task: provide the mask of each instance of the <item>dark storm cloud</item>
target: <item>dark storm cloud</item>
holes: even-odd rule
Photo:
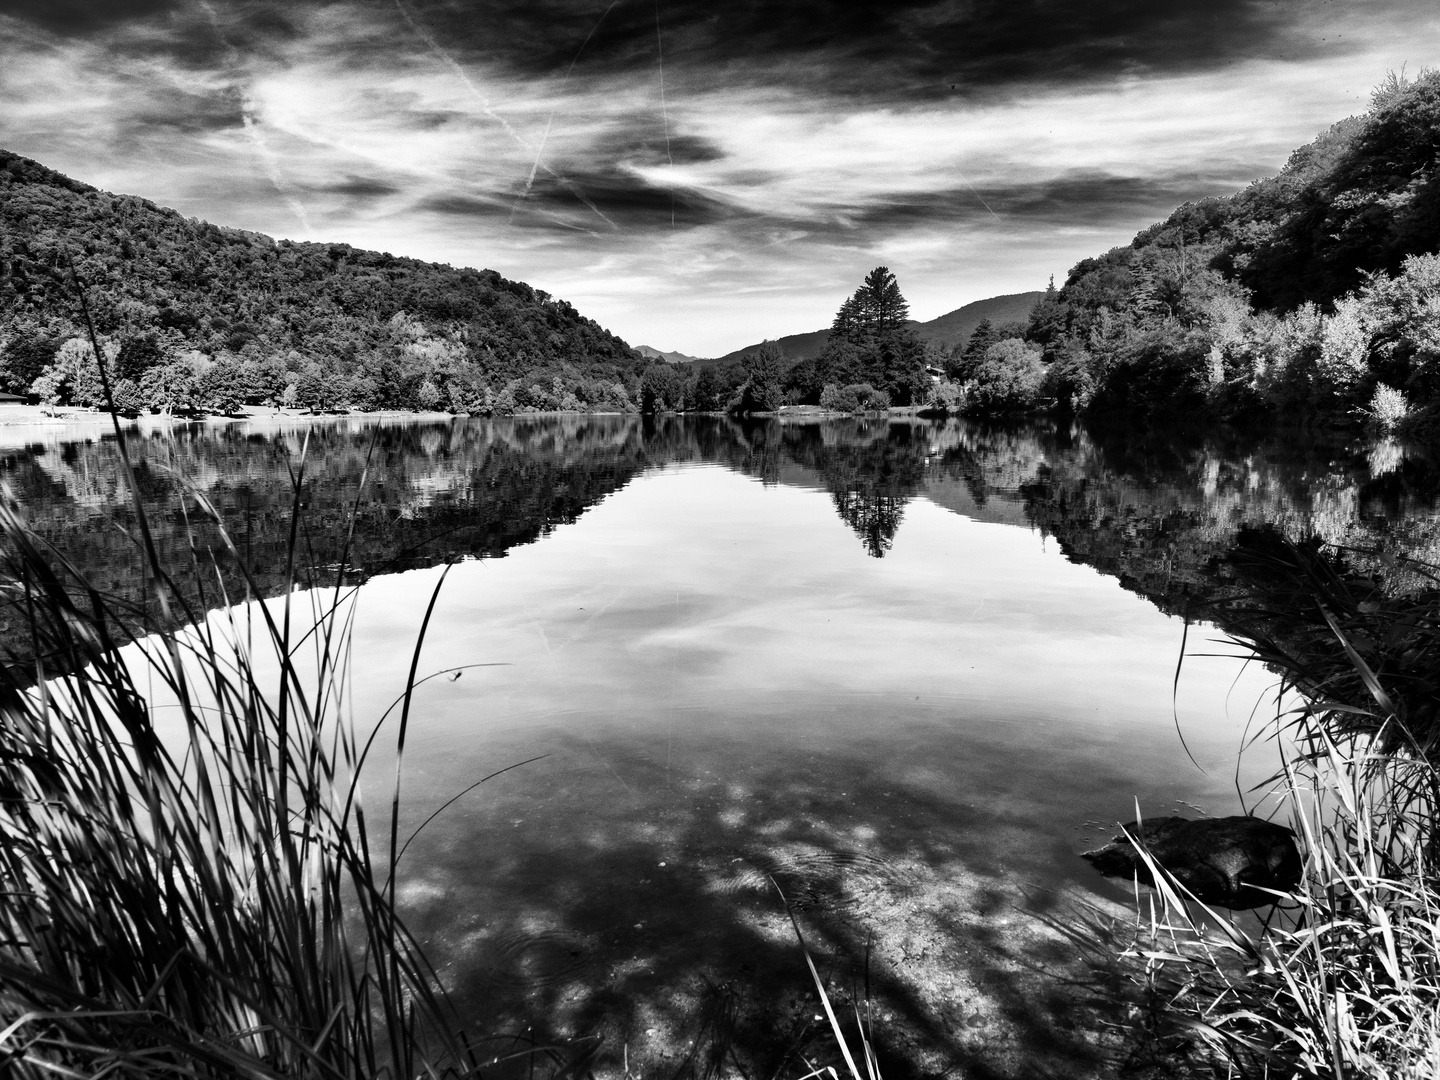
[[[458,194],[441,194],[426,197],[415,204],[414,210],[464,218],[492,218],[498,216],[502,217],[510,213],[510,206],[496,200]]]
[[[233,92],[204,94],[172,88],[160,99],[136,106],[120,125],[134,134],[172,135],[199,135],[233,129],[242,124],[242,109],[239,95]]]
[[[379,198],[400,193],[404,189],[380,178],[350,175],[345,180],[324,185],[314,190],[330,194],[335,194],[364,199]]]
[[[803,84],[813,92],[840,92],[878,99],[965,93],[1008,83],[1089,81],[1137,70],[1165,73],[1198,71],[1261,55],[1299,60],[1321,48],[1317,37],[1304,29],[1315,8],[1308,0],[747,0],[718,4],[710,0],[660,0],[658,12],[668,78],[690,85],[773,79]],[[402,0],[415,23],[461,61],[497,63],[520,77],[557,76],[574,66],[576,77],[651,70],[657,63],[657,7],[647,0],[427,0]],[[227,46],[257,54],[295,36],[297,19],[348,9],[413,37],[392,0],[351,0],[340,4],[174,0],[7,0],[0,11],[67,37],[103,34],[123,26],[166,25],[167,35],[126,42],[127,48],[165,50],[180,60],[198,64],[210,61],[219,28]],[[353,40],[344,45],[359,58],[380,49],[406,48],[402,36]]]
[[[1152,177],[1125,176],[1089,171],[1077,171],[1038,182],[980,186],[958,185],[934,191],[896,194],[867,200],[865,205],[843,214],[846,224],[887,231],[943,222],[1015,219],[1031,224],[1049,223],[1080,227],[1106,225],[1147,212],[1164,218],[1176,205],[1209,195],[1230,194],[1237,185],[1193,174]]]
[[[705,79],[721,68],[726,78],[747,79],[787,64],[813,60],[828,87],[880,98],[917,92],[968,91],[997,83],[1082,81],[1111,77],[1137,68],[1162,73],[1204,70],[1245,58],[1281,55],[1298,60],[1319,46],[1302,28],[1314,5],[1304,0],[916,0],[749,0],[719,5],[710,0],[661,0],[659,11],[667,75],[681,81],[699,71]],[[414,17],[458,52],[505,65],[519,74],[533,77],[565,70],[585,43],[575,71],[592,73],[654,68],[657,57],[656,7],[640,0],[622,0],[610,10],[599,0],[499,0],[481,5],[455,0],[407,0]],[[823,94],[814,72],[801,68],[792,75]]]
[[[594,214],[586,200],[618,227],[662,231],[673,225],[687,227],[713,224],[736,216],[735,209],[718,197],[692,189],[662,187],[629,170],[565,169],[563,178],[537,178],[529,193],[518,204],[518,209],[563,214],[586,212],[592,216],[586,227],[594,226]]]
[[[0,0],[0,15],[8,15],[63,39],[95,41],[104,45],[114,56],[165,57],[187,69],[200,70],[221,67],[239,57],[267,57],[300,35],[291,15],[299,6],[272,1],[237,3],[232,0],[66,0]]]
[[[0,15],[10,16],[62,35],[84,36],[132,21],[150,19],[187,6],[184,0],[78,0],[4,0],[0,5]]]

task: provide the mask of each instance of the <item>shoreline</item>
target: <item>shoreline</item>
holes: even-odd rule
[[[278,424],[332,423],[342,421],[369,423],[398,421],[435,422],[455,419],[451,413],[396,410],[348,413],[318,414],[297,410],[250,408],[238,415],[195,418],[149,414],[132,419],[121,418],[120,425],[123,430],[146,436],[183,427],[204,426],[250,425],[262,427]],[[47,411],[41,406],[25,405],[0,408],[0,450],[11,450],[37,444],[90,440],[114,435],[115,424],[110,413],[85,409],[63,409]]]

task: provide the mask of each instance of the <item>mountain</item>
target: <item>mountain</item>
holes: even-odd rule
[[[280,401],[316,408],[446,408],[471,412],[632,407],[646,362],[623,341],[557,298],[489,270],[460,268],[335,244],[293,242],[191,219],[139,197],[104,192],[0,149],[0,390],[28,394],[59,404],[100,404],[101,390],[69,266],[84,287],[123,411],[230,412],[244,404]]]
[[[700,358],[677,352],[665,352],[649,346],[637,346],[634,351],[649,359],[675,364],[681,364],[701,362]]]
[[[927,322],[910,321],[908,325],[922,341],[947,349],[965,342],[978,324],[986,319],[996,326],[1004,323],[1025,322],[1035,303],[1044,296],[1042,291],[997,296],[973,302]],[[829,339],[829,329],[775,339],[782,353],[791,364],[819,356]],[[701,361],[707,364],[726,365],[757,349],[763,343],[758,342],[713,360]]]
[[[946,350],[958,345],[963,346],[979,323],[987,320],[994,326],[1026,322],[1034,305],[1046,294],[1038,291],[992,297],[973,302],[928,322],[917,324],[915,330],[922,340]]]
[[[819,355],[829,338],[829,329],[787,336],[775,340],[786,360],[791,363],[813,358]],[[764,342],[758,342],[706,362],[706,363],[723,366],[737,361],[742,357],[758,348]]]

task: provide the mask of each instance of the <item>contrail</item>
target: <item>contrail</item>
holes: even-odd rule
[[[537,172],[541,164],[543,154],[556,110],[552,108],[547,118],[546,127],[522,193],[512,205],[509,220],[512,221],[517,207],[529,196]],[[593,25],[573,57],[559,83],[560,88],[567,82],[579,58],[605,18],[621,0],[613,0]]]
[[[298,219],[307,236],[312,235],[313,230],[304,206],[283,178],[277,157],[269,147],[253,116],[253,112],[247,105],[242,104],[242,124],[272,185]],[[242,103],[247,99],[242,94]]]
[[[313,230],[306,209],[282,174],[277,157],[269,147],[259,126],[248,94],[242,89],[240,95],[240,107],[243,130],[253,147],[272,186],[299,221],[306,235],[313,235]],[[242,67],[240,54],[227,37],[214,8],[207,0],[198,0],[198,6],[205,12],[226,52],[230,71],[239,71]]]
[[[966,185],[985,208],[999,222],[1004,223],[963,173],[956,169],[956,174],[962,181]]]
[[[542,157],[554,117],[553,109],[547,117],[546,126],[525,184],[524,188],[511,207],[510,213],[507,219],[507,225],[513,222],[514,215],[519,206],[528,196],[532,188],[535,177],[540,166]]]
[[[533,148],[492,106],[488,98],[473,81],[461,65],[441,47],[438,42],[413,16],[402,0],[394,0],[395,5],[410,28],[426,45],[433,55],[453,71],[480,105],[485,115],[493,120],[519,145],[528,151]],[[609,218],[569,179],[549,167],[541,164],[545,171],[612,228],[618,231],[620,227]]]

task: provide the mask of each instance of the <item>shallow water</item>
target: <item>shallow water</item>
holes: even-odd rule
[[[1015,1075],[1104,1072],[1106,992],[1049,922],[1086,903],[1112,906],[1129,892],[1097,879],[1078,855],[1136,813],[1240,813],[1274,763],[1264,745],[1236,759],[1271,677],[1206,642],[1216,631],[1193,625],[1177,680],[1186,609],[1225,586],[1224,556],[1240,525],[1261,523],[1427,554],[1434,538],[1433,482],[1425,459],[1364,444],[1262,445],[1235,440],[1143,441],[1056,428],[982,429],[959,424],[734,425],[720,421],[567,420],[313,429],[305,494],[321,563],[336,558],[334,522],[360,500],[354,551],[361,578],[353,667],[361,718],[376,715],[403,685],[426,601],[452,559],[423,648],[421,672],[482,664],[418,690],[405,755],[404,833],[486,774],[537,757],[464,795],[421,831],[402,863],[402,901],[466,1022],[483,1035],[565,1041],[569,1055],[595,1045],[599,1072],[700,1073],[705,1052],[726,1044],[748,1071],[770,1075],[826,1052],[791,913],[837,994],[871,999],[890,1074]],[[208,431],[145,441],[144,452],[199,480],[270,576],[288,502],[283,467],[304,445],[301,431]],[[106,445],[65,443],[13,454],[3,470],[45,532],[122,592],[133,587],[113,524],[117,478]],[[176,493],[156,478],[157,507]]]

